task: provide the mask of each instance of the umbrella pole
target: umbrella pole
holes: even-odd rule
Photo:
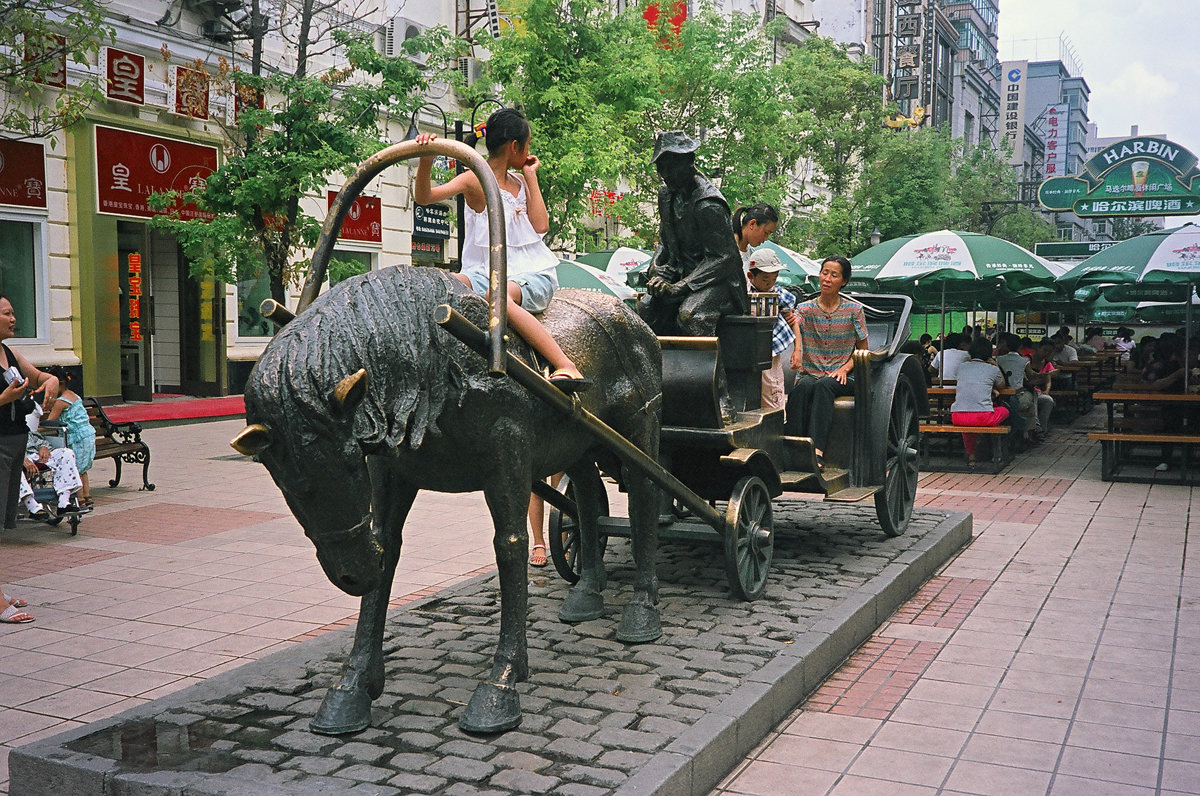
[[[1192,335],[1192,302],[1193,284],[1189,278],[1186,301],[1185,312],[1185,348],[1184,359],[1185,379],[1184,384],[1186,394],[1190,388],[1191,359],[1190,356],[1190,339]]]
[[[946,345],[946,338],[945,327],[946,323],[945,308],[945,296],[946,282],[944,279],[942,283],[941,306],[941,339],[939,347],[941,354],[939,361],[939,381],[944,383],[944,369]]]

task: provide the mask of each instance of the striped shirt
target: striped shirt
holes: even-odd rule
[[[843,299],[833,312],[827,312],[818,305],[819,297],[797,305],[796,312],[799,320],[802,346],[802,372],[816,376],[827,376],[849,362],[858,340],[866,340],[868,336],[864,312],[860,304]]]

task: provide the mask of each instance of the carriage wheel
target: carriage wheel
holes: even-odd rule
[[[552,561],[557,571],[568,583],[574,584],[579,580],[580,574],[579,550],[581,542],[578,519],[551,506],[548,521],[547,539]],[[606,491],[603,487],[598,470],[594,467],[589,470],[588,478],[594,478],[599,488],[601,516],[608,516],[609,508]],[[564,475],[557,488],[573,501],[577,498],[569,476]],[[607,535],[601,534],[599,538],[599,552],[602,557],[607,547]]]
[[[747,476],[740,479],[734,488],[727,508],[724,539],[725,565],[728,582],[735,595],[747,601],[755,600],[764,592],[773,552],[773,524],[770,494],[762,480],[755,476]]]
[[[874,496],[877,515],[885,534],[892,537],[900,535],[906,530],[910,520],[917,490],[918,468],[919,421],[914,391],[908,379],[902,377],[897,382],[892,402],[886,439],[886,448],[882,451],[885,461],[883,487]]]

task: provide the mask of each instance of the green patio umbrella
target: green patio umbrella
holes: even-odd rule
[[[1101,283],[1118,283],[1115,287],[1106,289],[1109,293],[1129,283],[1151,284],[1156,283],[1174,283],[1188,286],[1180,298],[1186,326],[1189,332],[1185,337],[1184,361],[1190,362],[1192,303],[1186,299],[1192,294],[1192,286],[1200,281],[1200,227],[1192,222],[1179,227],[1147,233],[1118,243],[1090,257],[1059,278],[1060,283],[1069,287]],[[1189,386],[1190,368],[1185,368],[1185,389]]]
[[[607,273],[591,266],[576,261],[560,260],[556,272],[560,288],[575,288],[607,293],[623,300],[632,300],[636,292],[622,281]]]
[[[785,287],[792,287],[804,289],[817,289],[817,281],[820,271],[820,265],[813,260],[799,253],[768,240],[756,249],[766,248],[774,251],[779,257],[786,269],[779,274],[777,283]]]
[[[575,262],[580,262],[605,272],[614,277],[623,281],[627,272],[649,261],[653,253],[624,246],[615,248],[595,251],[578,256]]]

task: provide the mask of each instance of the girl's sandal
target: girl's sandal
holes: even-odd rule
[[[546,547],[542,544],[534,544],[531,550],[529,562],[530,566],[537,567],[545,567],[547,564]]]
[[[35,621],[32,615],[20,610],[13,605],[10,605],[0,613],[0,623],[20,624]]]

